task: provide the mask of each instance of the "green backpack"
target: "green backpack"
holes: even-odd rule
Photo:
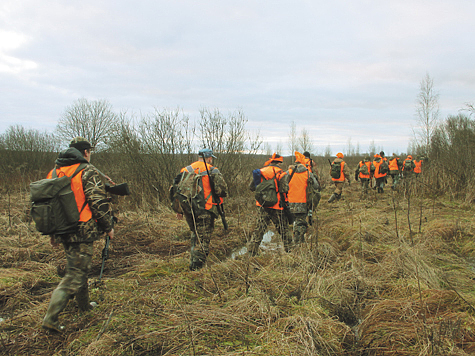
[[[338,179],[341,177],[341,162],[333,162],[331,165],[331,178]]]
[[[71,179],[75,176],[87,166],[87,164],[80,164],[71,177],[65,176],[57,177],[56,169],[53,170],[51,179],[44,179],[30,183],[30,194],[31,206],[30,213],[36,225],[37,230],[44,235],[62,235],[77,232],[80,214],[87,204],[86,201],[80,211],[78,210],[77,203],[73,192],[71,188]]]
[[[277,184],[275,171],[274,169],[274,174],[273,178],[267,180],[264,176],[261,175],[263,181],[259,183],[256,187],[255,194],[255,198],[258,203],[263,207],[271,207],[278,203],[278,186]]]
[[[379,173],[382,174],[387,174],[389,171],[389,166],[387,162],[388,161],[382,160],[382,162],[380,166],[379,167]]]
[[[194,170],[191,165],[186,167],[186,171],[179,173],[176,177],[173,184],[170,189],[170,199],[172,203],[172,209],[179,214],[185,212],[189,214],[193,213],[198,216],[206,211],[206,202],[210,197],[205,197],[204,192],[202,178],[207,172],[201,172],[197,174]]]
[[[366,164],[363,161],[363,165],[359,168],[358,172],[363,174],[364,175],[369,175],[370,173]]]

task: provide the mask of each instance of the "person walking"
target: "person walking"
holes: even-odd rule
[[[331,166],[330,171],[331,178],[335,186],[335,189],[332,195],[328,201],[330,203],[341,198],[343,186],[346,179],[350,185],[351,184],[350,179],[350,172],[348,167],[346,163],[343,159],[344,157],[343,153],[339,152],[341,153],[337,153],[336,158],[330,165]]]
[[[319,203],[321,199],[321,194],[320,192],[321,188],[320,183],[319,174],[316,163],[311,157],[310,153],[306,150],[303,154],[304,158],[303,160],[304,164],[311,174],[315,180],[317,184],[309,187],[307,198],[308,216],[310,220],[312,219],[313,211],[316,211]]]
[[[408,155],[404,161],[402,170],[403,172],[403,177],[404,179],[408,179],[412,177],[413,175],[415,166],[412,155]]]
[[[248,254],[252,256],[257,255],[264,235],[268,229],[268,225],[272,222],[276,228],[283,242],[284,250],[289,253],[292,241],[289,231],[289,224],[287,216],[284,213],[285,196],[289,190],[289,176],[280,167],[283,162],[283,157],[278,154],[274,153],[270,159],[266,161],[263,168],[256,170],[249,187],[251,191],[256,191],[257,186],[266,180],[275,180],[276,183],[277,201],[273,206],[267,207],[263,207],[256,199],[256,205],[258,208],[256,229],[252,234],[250,240],[247,245]]]
[[[309,198],[309,191],[316,191],[318,188],[318,184],[316,179],[310,169],[306,166],[307,160],[304,155],[296,151],[295,154],[296,159],[295,164],[290,166],[287,174],[289,177],[289,182],[288,201],[290,209],[295,218],[293,226],[293,243],[296,245],[305,242],[305,235],[308,226],[307,219],[309,209],[311,209],[311,201]]]
[[[398,156],[394,152],[389,160],[389,176],[390,176],[392,180],[391,188],[393,191],[397,187],[401,173],[402,163]]]
[[[80,214],[77,232],[51,236],[51,245],[56,246],[62,244],[65,251],[67,262],[65,274],[61,281],[52,294],[47,311],[42,323],[42,327],[47,330],[57,332],[62,332],[66,328],[60,324],[58,318],[70,299],[74,297],[80,310],[85,311],[92,309],[96,305],[94,302],[90,303],[88,288],[88,274],[91,268],[91,261],[93,253],[93,244],[105,231],[112,240],[114,233],[111,206],[106,194],[104,183],[101,178],[100,174],[90,162],[93,147],[84,137],[76,137],[70,143],[69,148],[61,152],[56,160],[55,170],[58,177],[67,176],[71,177],[81,164],[85,167],[71,179],[71,186]],[[46,176],[49,180],[53,177],[53,170]]]
[[[413,162],[414,162],[414,173],[415,177],[417,177],[421,174],[422,170],[422,162],[423,162],[422,158],[418,157],[416,157]]]
[[[215,220],[218,216],[218,209],[217,205],[223,204],[223,198],[227,196],[227,185],[223,177],[218,168],[212,166],[214,156],[212,149],[206,148],[198,151],[198,160],[188,166],[181,169],[180,173],[183,174],[188,171],[189,173],[193,172],[201,177],[204,200],[204,209],[199,211],[193,203],[190,210],[184,209],[182,213],[177,213],[177,218],[181,220],[184,216],[191,232],[191,238],[190,261],[189,269],[193,271],[203,267],[208,256],[210,243],[215,224]],[[213,197],[213,195],[218,198],[217,202]],[[175,178],[175,184],[177,180],[180,175]],[[215,192],[212,192],[213,185]]]
[[[371,173],[375,168],[372,162],[371,161],[369,156],[365,156],[363,160],[359,162],[355,171],[355,181],[360,180],[360,181],[362,185],[362,192],[363,194],[367,194],[371,177]]]
[[[373,164],[374,168],[373,175],[376,181],[375,183],[378,193],[383,193],[384,191],[384,186],[386,181],[387,171],[389,170],[387,164],[380,154],[375,154],[374,157]]]

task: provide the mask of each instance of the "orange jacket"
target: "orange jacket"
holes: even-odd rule
[[[276,176],[276,191],[278,192],[279,190],[278,183],[285,173],[281,168],[274,166],[267,166],[261,169],[260,168],[262,179],[261,177],[261,182],[265,179],[267,180],[272,179]],[[278,200],[278,201],[274,206],[270,207],[271,209],[282,210],[284,209],[280,205],[281,198],[280,194],[277,194]],[[256,206],[261,206],[257,201],[256,202]]]
[[[345,162],[343,161],[341,161],[340,164],[341,167],[340,178],[330,178],[335,182],[344,182],[345,180],[345,175],[343,171],[344,171]],[[334,164],[333,162],[332,164]]]
[[[414,173],[418,174],[422,172],[422,160],[417,161],[415,160],[413,161],[415,165],[414,172]]]
[[[202,181],[205,200],[206,201],[205,206],[205,210],[211,210],[214,205],[218,205],[218,203],[214,202],[213,201],[211,192],[211,188],[209,180],[209,176],[207,175],[206,166],[211,175],[214,169],[215,169],[212,165],[208,164],[205,165],[205,163],[201,161],[197,161],[191,164],[191,166],[196,174],[200,174],[202,177]],[[223,203],[223,199],[219,197],[219,206]],[[186,171],[188,167],[184,167],[181,171],[182,172]]]
[[[381,178],[386,176],[388,174],[386,173],[382,174],[379,172],[380,166],[383,162],[383,159],[378,160],[380,161],[373,161],[373,165],[375,166],[374,177],[377,178]]]
[[[86,200],[82,183],[82,179],[83,171],[80,171],[76,176],[72,178],[71,183],[71,188],[74,194],[80,216],[79,221],[81,222],[85,222],[89,221],[92,217],[92,213]],[[77,168],[81,164],[79,163],[69,166],[61,167],[55,170],[58,177],[66,176],[71,177]],[[46,177],[51,180],[53,171],[50,171]]]
[[[368,169],[368,174],[364,174],[361,172],[359,172],[359,178],[365,178],[369,179],[370,178],[371,164],[373,163],[369,162],[365,162],[361,161],[359,163],[359,168],[360,168],[364,165],[366,165]]]
[[[289,168],[288,174],[293,177],[289,183],[288,202],[291,203],[307,203],[307,188],[308,182],[309,172],[308,170],[298,173],[296,172],[292,174],[293,170]]]

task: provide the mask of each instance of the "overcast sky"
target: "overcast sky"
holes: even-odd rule
[[[181,109],[192,118],[198,118],[200,108],[218,109],[225,114],[241,109],[249,120],[248,129],[259,132],[274,148],[280,143],[287,150],[290,125],[294,120],[299,134],[303,128],[310,133],[316,152],[321,152],[330,144],[333,152],[345,151],[349,140],[363,152],[373,142],[387,152],[405,152],[416,122],[416,101],[421,80],[428,73],[434,82],[434,89],[439,93],[440,118],[456,113],[467,103],[475,103],[475,20],[475,0],[410,0],[406,1],[354,0],[233,1],[229,0],[188,1],[62,0],[2,0],[0,8],[0,134],[14,124],[52,132],[65,109],[79,98],[108,100],[116,111],[125,111],[138,117],[158,109]]]

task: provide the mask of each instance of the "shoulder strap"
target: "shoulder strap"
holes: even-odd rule
[[[292,169],[292,174],[290,175],[289,182],[288,182],[289,184],[292,179],[296,171],[296,167],[294,167],[293,171]],[[308,173],[308,168],[307,171]]]
[[[186,167],[186,170],[190,173],[192,173],[194,170],[192,166],[190,165]]]
[[[86,168],[87,164],[88,163],[81,163],[76,169],[74,173],[72,174],[70,178],[72,179],[74,177],[81,171]],[[52,172],[52,178],[57,178],[57,168],[55,167]]]

